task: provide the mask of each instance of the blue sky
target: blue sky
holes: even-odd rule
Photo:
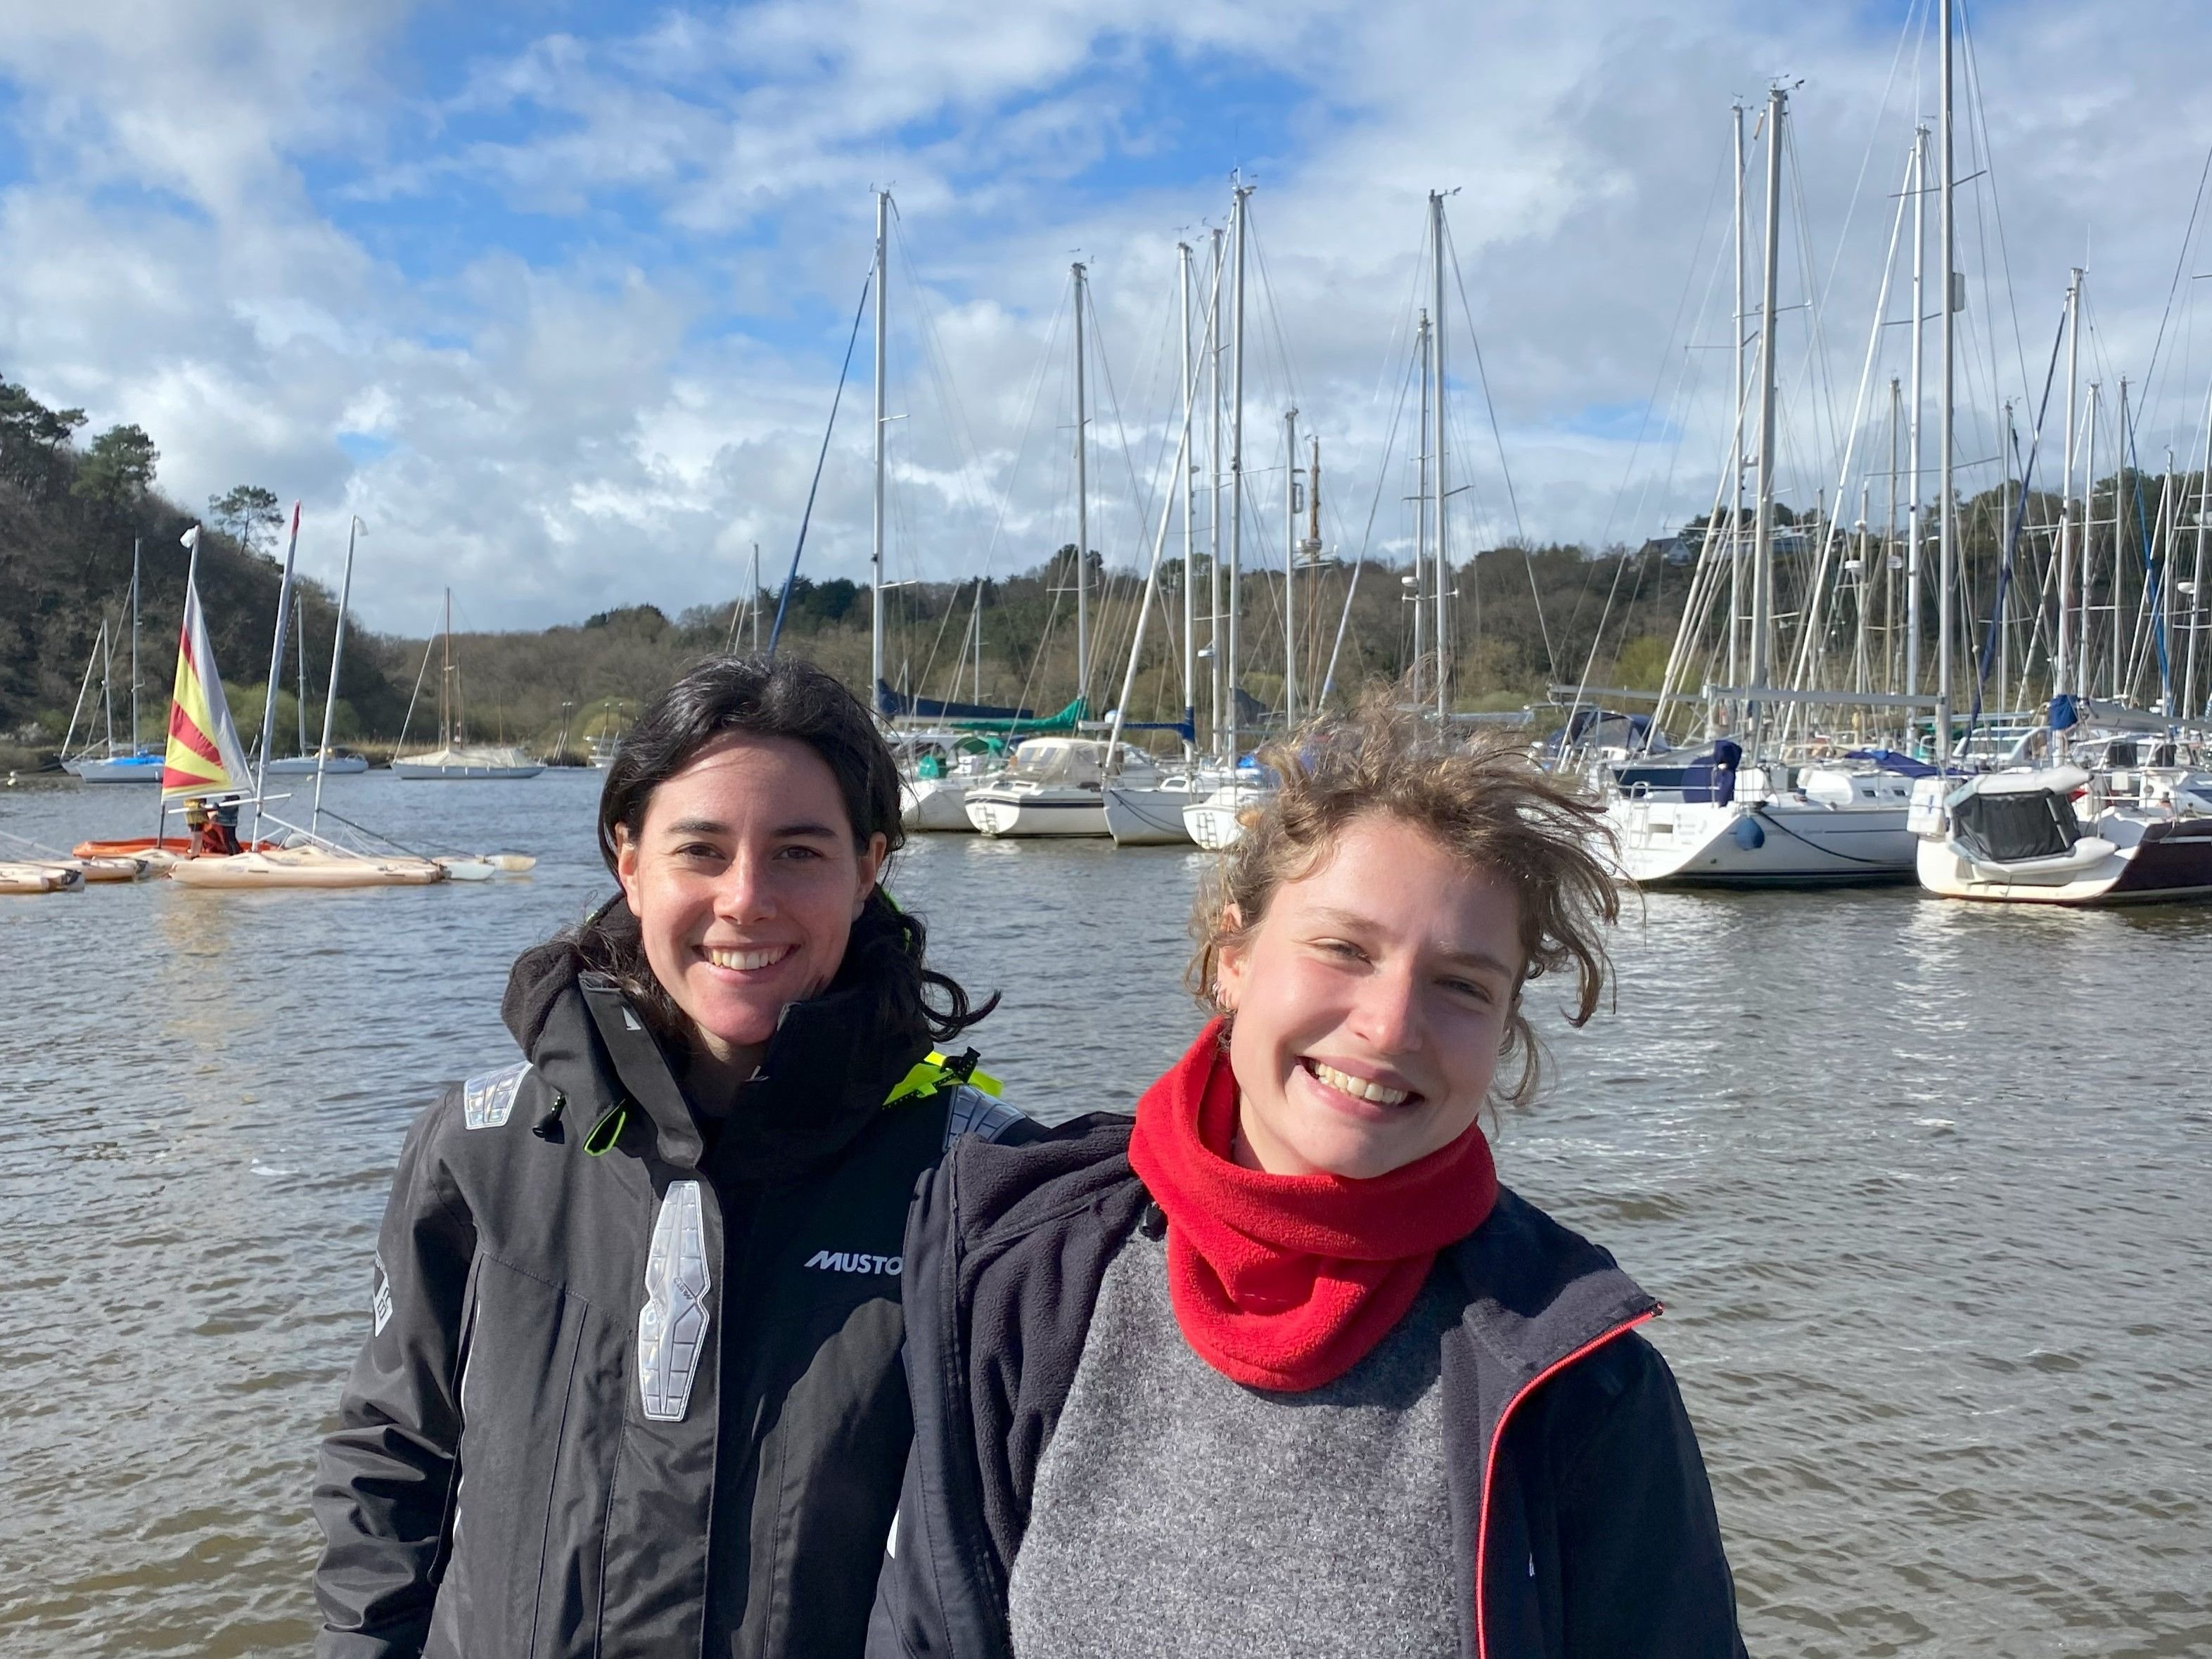
[[[135,3],[70,9],[0,0],[0,371],[104,422],[137,420],[162,445],[162,486],[186,503],[248,480],[305,501],[309,568],[335,562],[349,511],[372,526],[356,593],[372,624],[410,629],[445,581],[478,625],[538,625],[640,599],[673,608],[728,597],[758,542],[790,544],[869,249],[874,185],[896,191],[902,252],[891,286],[895,574],[1022,568],[1073,532],[1064,312],[1071,259],[1090,261],[1103,362],[1121,398],[1130,454],[1103,432],[1092,462],[1094,539],[1125,564],[1151,539],[1138,510],[1172,436],[1174,246],[1224,222],[1231,169],[1256,183],[1248,465],[1264,490],[1290,400],[1328,448],[1329,535],[1345,550],[1402,545],[1405,443],[1387,444],[1415,301],[1425,191],[1451,187],[1452,234],[1498,407],[1495,438],[1462,338],[1451,358],[1470,540],[1509,535],[1507,476],[1531,538],[1641,540],[1708,505],[1726,441],[1725,160],[1729,100],[1797,76],[1791,195],[1819,301],[1784,326],[1785,494],[1832,489],[1848,435],[1904,146],[1932,83],[1924,0],[1836,8],[1617,0],[1458,3],[868,0],[707,5]],[[1984,404],[2021,381],[2013,318],[1983,303],[1984,279],[2016,298],[2031,358],[2083,238],[2093,238],[2097,361],[2146,386],[2145,452],[2190,438],[2209,364],[2185,295],[2158,363],[2149,355],[2212,124],[2192,83],[2212,21],[2185,0],[2146,0],[2125,35],[2077,7],[2018,0],[1974,9],[1974,58],[1997,179],[1966,191],[1970,380]],[[809,544],[817,574],[860,574],[868,517],[865,386],[848,396]]]

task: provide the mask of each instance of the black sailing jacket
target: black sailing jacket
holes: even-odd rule
[[[314,1504],[328,1543],[315,1579],[325,1659],[528,1656],[857,1656],[912,1426],[899,1359],[901,1237],[915,1182],[962,1128],[1000,1134],[1027,1121],[964,1085],[886,1105],[886,1097],[930,1047],[918,1012],[887,1000],[857,927],[844,972],[823,999],[793,1006],[728,1119],[702,1132],[657,1044],[612,984],[580,971],[567,946],[542,947],[518,962],[504,1011],[527,1061],[450,1090],[409,1132],[380,1238],[371,1334],[343,1390],[341,1428],[324,1443]]]
[[[1608,1255],[1507,1191],[1481,1228],[1438,1258],[1464,1293],[1464,1310],[1441,1354],[1452,1524],[1466,1575],[1459,1589],[1462,1650],[1472,1659],[1741,1659],[1732,1586],[1704,1467],[1670,1372],[1635,1328],[1659,1311]],[[1072,1385],[1104,1269],[1134,1227],[1163,1224],[1126,1157],[1130,1121],[1101,1115],[1066,1126],[1018,1149],[963,1142],[927,1180],[907,1231],[905,1312],[916,1434],[869,1632],[868,1659],[1010,1659],[1007,1581],[1026,1526],[1035,1472]]]

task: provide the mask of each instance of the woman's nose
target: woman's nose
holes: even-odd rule
[[[1419,1012],[1416,978],[1409,969],[1387,967],[1368,976],[1359,987],[1353,1011],[1352,1030],[1358,1036],[1382,1054],[1405,1053],[1418,1046],[1419,1039]]]
[[[720,918],[740,924],[773,915],[775,908],[767,861],[740,848],[716,884],[714,892],[714,910]]]

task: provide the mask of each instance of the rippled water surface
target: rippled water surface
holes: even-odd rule
[[[1508,1182],[1610,1247],[1670,1310],[1654,1334],[1679,1373],[1713,1474],[1753,1651],[1776,1654],[2174,1655],[2212,1651],[2212,1355],[2202,1304],[2212,1266],[2212,1073],[2204,1063],[2212,909],[2058,915],[1949,904],[1888,892],[1656,897],[1620,941],[1620,1006],[1577,1036],[1551,1022],[1557,1079],[1547,1102],[1504,1125],[1498,1159]],[[607,891],[589,831],[598,775],[553,773],[526,784],[405,784],[381,774],[330,782],[337,809],[430,850],[526,849],[542,856],[531,878],[432,889],[227,896],[157,883],[0,902],[0,1650],[10,1655],[298,1652],[310,1638],[315,1532],[306,1508],[314,1447],[366,1324],[370,1247],[404,1127],[443,1082],[512,1057],[495,1011],[509,959]],[[1011,1097],[1043,1115],[1128,1103],[1196,1027],[1179,984],[1196,855],[1089,844],[1012,845],[961,836],[917,844],[895,878],[903,900],[930,920],[939,963],[1007,1001],[976,1036]],[[145,833],[152,804],[137,789],[0,790],[0,830],[65,844],[88,834]]]

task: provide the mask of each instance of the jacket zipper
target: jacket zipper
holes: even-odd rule
[[[1656,1306],[1611,1328],[1543,1369],[1510,1397],[1494,1425],[1484,1466],[1481,1499],[1479,1510],[1475,1571],[1476,1659],[1490,1659],[1486,1642],[1486,1550],[1492,1486],[1498,1455],[1504,1431],[1516,1409],[1532,1392],[1553,1376],[1619,1337],[1657,1317],[1662,1310]]]

